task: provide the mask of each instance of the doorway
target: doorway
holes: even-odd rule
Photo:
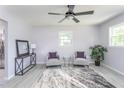
[[[5,40],[4,42],[4,28],[3,30],[2,26],[0,26],[0,69],[4,69],[5,68],[4,64],[5,62],[5,58],[4,60],[5,57],[5,55],[4,50],[5,52],[4,44]]]
[[[1,19],[0,20],[0,85],[2,81],[3,82],[5,80],[6,76],[6,52],[5,54],[6,46],[5,48],[6,42],[6,37],[5,39],[6,36],[7,24],[6,25],[7,22]]]

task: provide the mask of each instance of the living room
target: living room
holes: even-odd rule
[[[63,5],[48,5],[42,6],[44,5],[36,6],[38,5],[30,6],[25,5],[19,6],[11,6],[0,6],[0,18],[2,22],[5,22],[5,64],[5,72],[3,76],[6,82],[2,82],[1,87],[37,87],[39,88],[44,87],[48,88],[55,87],[55,88],[60,87],[64,88],[69,87],[69,88],[76,87],[88,87],[86,88],[103,87],[105,88],[110,87],[124,87],[123,80],[124,80],[124,76],[123,59],[124,51],[123,47],[124,45],[123,41],[124,37],[123,28],[124,6],[122,5]],[[35,66],[22,76],[15,75],[15,59],[18,55],[17,49],[16,40],[24,40],[28,41],[29,46],[32,47],[32,51],[28,51],[36,54],[36,62]],[[100,60],[100,66],[95,66],[95,61],[93,57],[91,57],[92,50],[91,47],[95,47],[97,45],[105,49],[104,55],[104,59]],[[49,54],[56,52],[59,57],[58,59],[63,63],[59,66],[45,68],[49,60]],[[76,61],[75,57],[75,53],[79,52],[79,56],[82,51],[85,53],[85,59],[88,63],[88,67],[86,66],[72,66],[74,61]],[[29,63],[29,58],[25,58],[24,61],[26,67]],[[79,75],[82,79],[80,80],[76,71],[85,71]],[[91,80],[91,78],[98,78],[93,75],[97,75],[101,79]],[[55,65],[56,63],[50,61],[50,65]],[[68,11],[74,12],[76,14],[69,14]],[[59,75],[59,79],[54,75]],[[86,75],[83,79],[84,72]],[[84,12],[82,13],[79,15],[80,12]],[[73,73],[71,75],[68,73]],[[61,14],[54,14],[59,13]],[[61,83],[66,82],[68,83]],[[18,56],[21,57],[23,56]],[[45,81],[46,78],[46,83]]]

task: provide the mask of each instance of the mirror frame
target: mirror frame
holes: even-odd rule
[[[16,40],[16,47],[17,53],[17,57],[25,56],[29,55],[30,51],[29,53],[29,42],[26,40]],[[27,52],[22,54],[19,53],[19,48],[18,43],[21,42],[27,43]]]

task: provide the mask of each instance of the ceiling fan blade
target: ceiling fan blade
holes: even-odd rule
[[[73,12],[75,5],[69,5],[67,6],[69,10],[67,11],[72,12]]]
[[[86,15],[93,14],[95,12],[93,11],[87,11],[83,12],[75,13],[75,16]]]
[[[77,23],[80,22],[77,18],[73,17],[72,19]]]
[[[66,14],[57,13],[53,13],[49,12],[48,14],[53,15],[64,15]]]
[[[63,19],[58,22],[59,23],[63,22],[67,17],[64,17]]]

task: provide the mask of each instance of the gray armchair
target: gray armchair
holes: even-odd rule
[[[53,66],[61,66],[62,65],[62,61],[61,63],[58,53],[57,55],[57,52],[49,52],[48,55],[48,59],[46,63],[47,68],[48,67]]]
[[[78,65],[89,66],[89,62],[90,64],[89,60],[86,59],[86,56],[84,51],[78,51],[75,53],[73,65]]]

